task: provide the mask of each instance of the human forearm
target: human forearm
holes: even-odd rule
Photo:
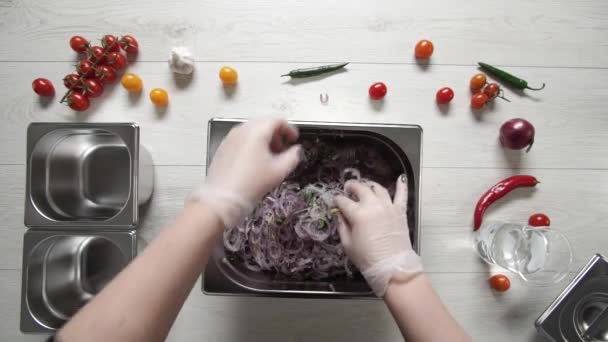
[[[421,274],[406,282],[390,281],[384,300],[396,321],[404,337],[408,342],[427,341],[471,341],[471,339],[450,314],[433,288],[425,274]]]
[[[223,230],[223,225],[236,225],[251,211],[262,196],[283,181],[298,165],[301,148],[297,143],[298,130],[280,118],[247,122],[232,129],[215,152],[203,186],[189,197],[187,207],[174,223],[168,227],[122,272],[99,294],[73,317],[58,334],[61,341],[160,341],[165,339],[171,326],[208,258],[213,245]]]
[[[62,341],[78,341],[84,338],[90,341],[159,341],[164,340],[183,303],[191,290],[206,262],[210,251],[222,229],[220,219],[201,202],[188,205],[172,225],[166,227],[156,239],[122,272],[89,303],[72,318],[58,334]]]

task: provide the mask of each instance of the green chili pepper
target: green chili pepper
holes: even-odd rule
[[[484,70],[493,75],[500,80],[518,89],[528,89],[537,91],[542,89],[546,86],[544,82],[540,88],[535,88],[529,87],[527,81],[517,77],[507,72],[497,68],[493,66],[482,62],[477,62],[483,71]]]
[[[334,64],[321,66],[317,67],[297,69],[292,70],[287,74],[281,75],[281,77],[288,76],[295,78],[303,78],[315,76],[331,72],[340,69],[344,67],[350,63],[342,63],[340,64]]]

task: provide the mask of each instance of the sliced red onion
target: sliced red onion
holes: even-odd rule
[[[244,242],[244,235],[240,233],[236,228],[230,228],[225,230],[223,234],[224,244],[225,248],[232,252],[236,252],[240,250]]]
[[[384,158],[384,154],[367,145],[343,147],[339,144],[320,143],[324,140],[304,140],[305,159],[287,180],[264,197],[251,215],[240,225],[224,232],[224,245],[227,252],[238,257],[246,269],[255,272],[263,271],[280,273],[296,279],[320,279],[345,275],[351,277],[356,270],[347,257],[341,245],[337,229],[338,223],[334,199],[336,195],[344,193],[343,184],[348,179],[366,180],[371,179],[387,187],[393,185],[395,180],[404,170],[390,170],[391,163]],[[389,171],[384,170],[387,166]]]
[[[260,272],[262,269],[258,266],[254,264],[249,262],[249,260],[245,260],[243,264],[248,269],[255,272]]]

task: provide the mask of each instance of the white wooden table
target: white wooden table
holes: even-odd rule
[[[535,319],[566,284],[545,288],[528,287],[512,275],[512,289],[501,296],[492,292],[485,282],[491,272],[474,254],[471,245],[472,210],[479,195],[498,180],[517,173],[535,174],[542,182],[531,196],[529,191],[517,191],[487,214],[490,218],[524,222],[532,212],[545,212],[571,240],[576,257],[574,274],[596,252],[607,253],[608,165],[608,115],[605,100],[608,89],[608,2],[600,0],[361,1],[317,0],[304,1],[108,0],[101,3],[82,1],[0,0],[0,220],[0,341],[40,341],[42,337],[18,332],[25,175],[25,127],[33,121],[111,121],[136,122],[141,126],[142,142],[153,154],[157,174],[154,198],[139,230],[141,249],[177,214],[189,189],[202,182],[206,148],[206,123],[210,117],[254,117],[271,114],[302,120],[420,124],[425,129],[422,183],[422,256],[433,283],[454,315],[477,341],[540,341],[532,325]],[[336,300],[307,300],[204,296],[197,283],[172,330],[169,341],[398,341],[400,334],[380,301]],[[141,53],[128,69],[144,78],[145,92],[133,101],[120,86],[108,88],[87,113],[78,114],[58,103],[59,94],[49,103],[42,103],[29,86],[35,77],[48,77],[62,93],[61,77],[71,71],[75,57],[68,45],[69,36],[77,33],[95,40],[104,33],[133,34],[140,41]],[[498,65],[537,84],[547,82],[546,90],[520,95],[507,91],[511,104],[499,100],[477,120],[469,108],[468,82],[478,60]],[[535,146],[529,154],[504,152],[496,142],[500,124],[511,117],[526,117],[537,129]],[[174,79],[165,61],[172,45],[188,45],[195,51],[197,62],[195,76],[189,83]],[[294,83],[278,76],[290,69],[342,61],[351,62],[346,73]],[[412,50],[416,40],[430,38],[436,46],[431,65],[424,69],[415,63]],[[225,93],[216,75],[221,65],[231,65],[239,71],[239,84],[234,94]],[[169,90],[171,104],[165,113],[156,112],[146,95],[154,86]],[[446,114],[434,105],[435,91],[443,86],[451,86],[457,94]],[[372,105],[366,91],[373,81],[384,81],[389,93],[381,106]],[[330,94],[326,107],[318,101],[321,91]]]

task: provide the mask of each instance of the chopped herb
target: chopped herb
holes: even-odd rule
[[[319,220],[321,221],[320,229],[321,227],[321,229],[329,227],[329,221],[328,223],[327,219],[323,218]]]
[[[310,205],[312,205],[314,200],[314,194],[310,191],[306,191],[305,194],[306,198],[306,202]]]

